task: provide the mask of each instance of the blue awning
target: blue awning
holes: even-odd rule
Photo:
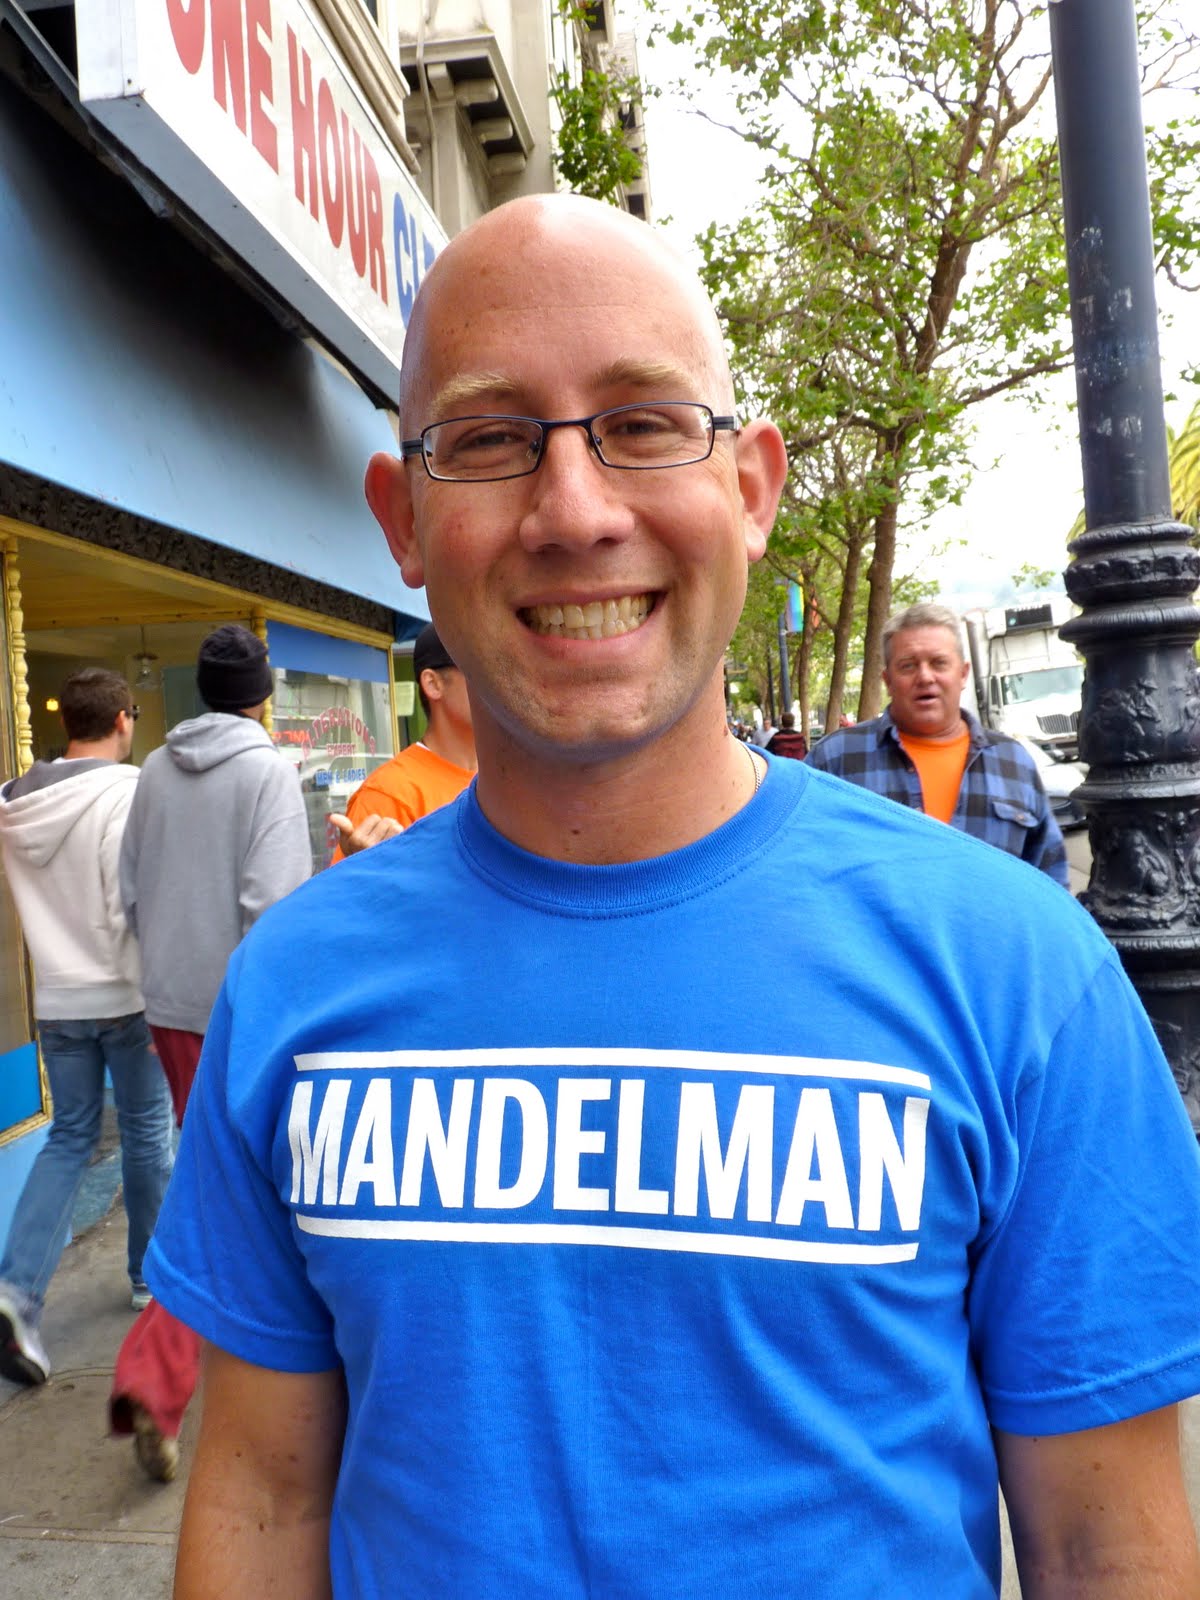
[[[392,608],[402,637],[429,614],[424,593],[406,588],[363,498],[363,472],[372,452],[396,447],[389,419],[338,367],[277,320],[65,134],[4,78],[0,81],[0,461],[88,497]]]

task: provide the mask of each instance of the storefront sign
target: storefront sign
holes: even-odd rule
[[[353,367],[388,395],[395,393],[404,332],[417,287],[446,236],[305,0],[77,0],[76,15],[81,100],[148,170],[202,219]]]

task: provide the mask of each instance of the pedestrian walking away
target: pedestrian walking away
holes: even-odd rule
[[[781,727],[766,744],[765,748],[773,755],[802,761],[808,753],[807,740],[803,734],[795,728],[795,715],[786,711],[781,717]]]
[[[730,734],[723,664],[786,480],[784,439],[771,421],[739,417],[719,323],[699,282],[651,227],[609,206],[561,194],[513,200],[456,235],[425,275],[405,334],[397,450],[368,463],[367,496],[407,584],[420,587],[469,692],[479,773],[466,792],[381,848],[363,851],[267,911],[234,955],[214,1009],[147,1275],[166,1306],[207,1341],[202,1419],[177,1553],[176,1600],[476,1595],[495,1600],[758,1600],[762,1596],[995,1598],[1000,1593],[1002,1484],[1025,1595],[1196,1600],[1200,1566],[1180,1468],[1177,1403],[1200,1385],[1200,1156],[1162,1050],[1112,948],[1070,895],[1003,851]],[[769,1008],[730,1004],[732,970],[785,975]]]
[[[101,1132],[106,1070],[111,1079],[121,1141],[121,1168],[128,1233],[127,1261],[132,1307],[138,1310],[150,1300],[143,1276],[143,1259],[173,1163],[170,1100],[143,1013],[137,946],[120,904],[118,855],[139,772],[128,764],[137,712],[126,679],[106,669],[86,668],[69,676],[57,697],[68,741],[63,758],[39,762],[0,791],[0,836],[5,870],[33,964],[38,1042],[52,1097],[52,1126],[19,1197],[0,1264],[0,1373],[15,1383],[43,1384],[52,1368],[39,1331],[45,1295],[67,1240],[74,1202]]]
[[[120,896],[141,948],[148,1022],[170,1086],[177,1122],[183,1122],[208,1020],[230,953],[263,911],[309,876],[312,856],[298,777],[277,752],[262,722],[272,683],[266,646],[248,629],[231,623],[211,632],[198,651],[196,683],[208,712],[171,729],[165,745],[147,757],[131,810],[120,856]],[[176,1471],[178,1431],[198,1378],[199,1346],[194,1333],[155,1301],[139,1317],[117,1354],[110,1405],[110,1424],[115,1435],[133,1435],[138,1460],[149,1476],[168,1481]]]

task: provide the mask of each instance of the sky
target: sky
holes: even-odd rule
[[[913,532],[906,566],[920,576],[937,579],[937,597],[959,610],[1008,602],[1015,594],[1011,576],[1026,565],[1060,572],[1069,560],[1066,537],[1082,505],[1082,480],[1075,414],[1073,374],[1066,373],[1051,386],[1052,405],[1036,410],[1020,396],[984,405],[970,455],[976,469],[963,503],[938,515],[927,529]],[[756,151],[700,115],[680,95],[667,93],[647,101],[644,111],[654,218],[680,248],[699,260],[691,241],[711,222],[734,222],[751,203],[760,165]],[[1200,364],[1200,293],[1187,294],[1160,288],[1160,341],[1164,392],[1177,396],[1166,405],[1167,423],[1179,429],[1200,393],[1182,383],[1183,368]],[[688,66],[687,52],[642,46],[639,63],[644,79],[662,86]],[[710,118],[733,117],[716,79],[706,82],[702,101]]]

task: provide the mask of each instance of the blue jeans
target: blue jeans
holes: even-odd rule
[[[171,1171],[173,1114],[166,1078],[154,1053],[143,1012],[109,1019],[38,1021],[38,1034],[54,1105],[51,1131],[32,1168],[17,1205],[0,1268],[0,1279],[25,1293],[35,1321],[67,1239],[75,1198],[100,1135],[106,1065],[111,1076],[121,1141],[123,1191],[128,1224],[128,1272],[133,1285],[142,1285],[142,1263]]]

